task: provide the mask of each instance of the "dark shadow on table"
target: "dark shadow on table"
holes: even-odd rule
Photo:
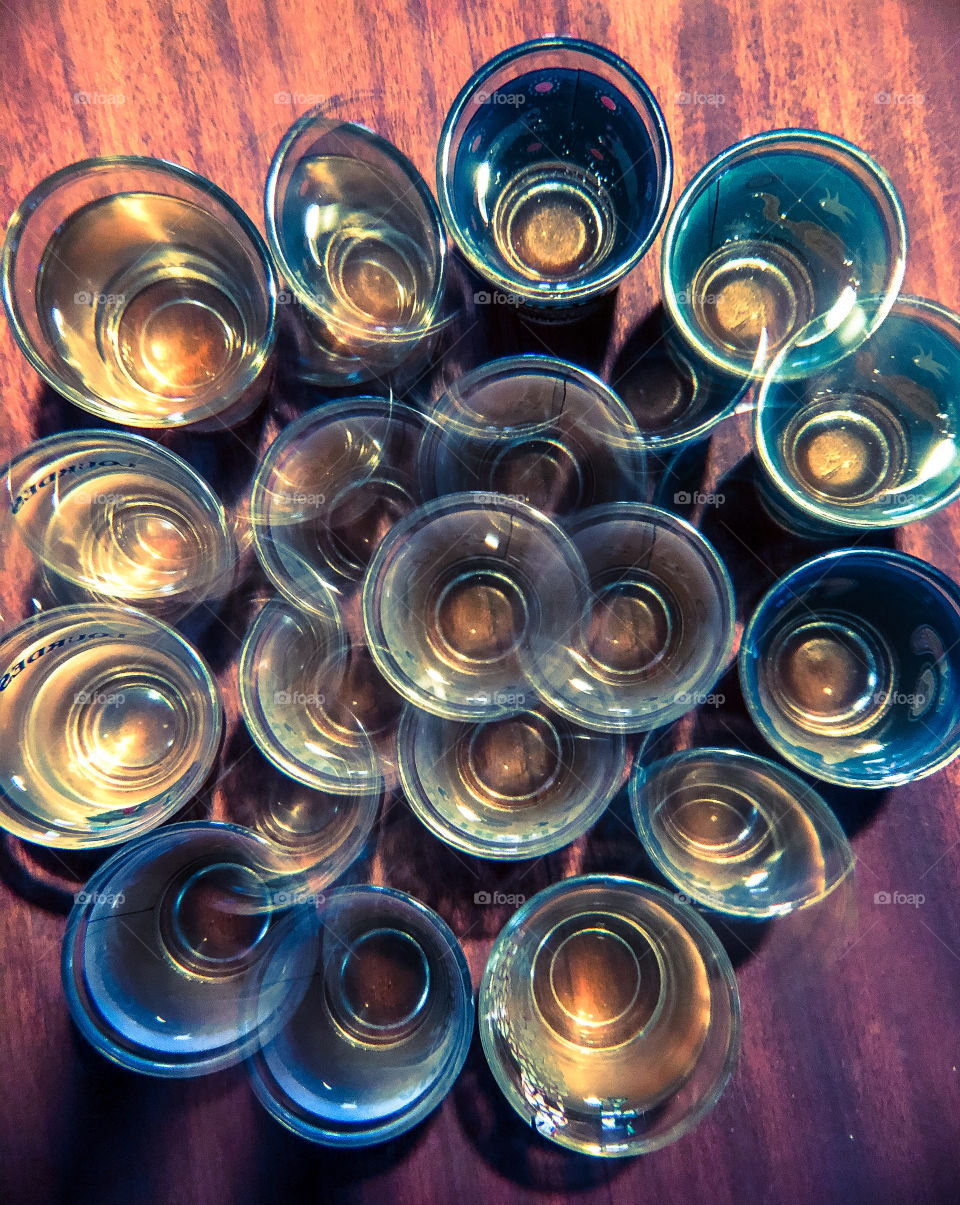
[[[87,850],[68,850],[45,847],[24,841],[7,832],[0,834],[0,878],[21,898],[51,913],[66,915],[72,906],[76,895],[94,872],[116,851],[116,847]]]

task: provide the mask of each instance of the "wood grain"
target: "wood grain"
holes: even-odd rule
[[[528,1132],[502,1101],[475,1045],[456,1091],[427,1122],[402,1140],[359,1155],[324,1152],[287,1135],[256,1105],[240,1070],[184,1084],[155,1082],[120,1072],[89,1050],[71,1028],[60,989],[58,956],[71,877],[83,877],[93,862],[33,854],[9,840],[0,851],[0,1201],[188,1205],[316,1201],[426,1203],[550,1202],[860,1203],[891,1205],[960,1201],[960,869],[959,764],[889,795],[838,799],[859,860],[855,890],[806,924],[722,933],[739,965],[745,1047],[733,1082],[713,1114],[677,1145],[637,1161],[605,1163],[567,1154]],[[707,158],[741,136],[777,126],[818,126],[859,143],[887,168],[903,198],[911,239],[905,290],[960,308],[956,262],[960,207],[960,15],[955,0],[802,0],[786,6],[758,0],[660,0],[645,4],[560,0],[444,3],[440,0],[149,0],[0,0],[4,85],[0,100],[0,219],[48,172],[87,155],[136,151],[180,161],[219,182],[262,226],[260,194],[269,159],[284,128],[316,98],[335,99],[404,149],[430,181],[442,115],[473,68],[511,43],[552,31],[582,35],[612,47],[637,67],[661,100],[673,139],[678,189]],[[431,902],[463,938],[476,984],[490,943],[509,912],[473,904],[477,890],[531,893],[551,879],[587,868],[649,873],[634,838],[616,809],[579,844],[532,866],[498,868],[454,858],[394,803],[381,820],[368,872]],[[743,431],[735,428],[715,438],[704,480],[724,478],[728,502],[702,524],[732,565],[742,613],[775,576],[807,553],[761,522],[742,472]],[[42,433],[83,418],[44,388],[0,328],[0,460]],[[610,374],[623,345],[657,302],[658,243],[620,290],[610,321],[559,341]],[[281,397],[236,435],[166,440],[234,491],[289,410]],[[956,506],[897,535],[897,544],[959,578],[960,515]],[[211,638],[227,703],[229,759],[244,756],[234,686],[241,611]],[[474,363],[501,346],[537,350],[549,336],[486,316],[468,346]],[[0,600],[4,622],[22,612],[23,568],[6,563]],[[728,707],[704,725],[743,725],[734,676],[725,678]],[[883,890],[921,893],[921,907],[877,906],[873,894]],[[200,805],[221,815],[231,802],[221,787]],[[683,103],[690,93],[714,97],[713,103]],[[114,99],[83,104],[81,92]]]

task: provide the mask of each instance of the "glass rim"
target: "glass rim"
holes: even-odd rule
[[[161,806],[155,805],[174,789],[169,786],[139,807],[151,810],[149,815],[134,815],[105,834],[85,832],[77,828],[62,830],[48,822],[42,833],[31,832],[12,817],[3,803],[8,795],[7,787],[0,782],[0,827],[28,842],[54,849],[105,849],[151,833],[173,816],[193,798],[209,774],[222,738],[224,723],[224,708],[217,682],[205,658],[175,627],[152,615],[128,605],[93,602],[53,607],[30,615],[0,636],[0,657],[7,656],[6,650],[15,642],[22,647],[24,635],[39,628],[84,622],[86,627],[124,619],[154,632],[160,638],[175,643],[177,661],[193,668],[198,675],[205,711],[210,719],[203,744],[182,776],[175,793]],[[49,835],[55,831],[62,840],[49,841]]]
[[[574,544],[579,533],[595,525],[621,520],[642,523],[647,522],[661,529],[670,529],[694,550],[699,562],[709,574],[715,586],[724,634],[723,643],[716,645],[712,661],[715,667],[709,679],[713,685],[729,666],[736,633],[736,598],[731,574],[714,546],[692,523],[671,511],[651,503],[622,500],[587,508],[563,519],[563,530]],[[646,718],[636,727],[637,716],[624,720],[609,717],[599,712],[583,713],[572,708],[567,697],[537,674],[536,689],[547,704],[569,719],[602,732],[640,733],[669,724],[698,705],[693,701],[676,715],[664,707],[651,714],[656,718],[652,726]],[[578,663],[578,673],[585,673],[584,666]]]
[[[506,292],[549,308],[577,304],[608,292],[639,263],[657,237],[666,217],[673,184],[673,153],[666,120],[652,89],[633,67],[613,51],[592,41],[571,36],[557,35],[528,40],[502,51],[476,69],[457,94],[446,115],[441,129],[436,158],[437,195],[442,219],[458,249],[473,270]],[[651,219],[648,233],[631,255],[592,282],[551,290],[542,290],[506,275],[474,253],[465,239],[450,196],[451,155],[453,133],[469,101],[482,83],[501,68],[528,56],[553,51],[571,51],[601,61],[621,76],[641,99],[656,136],[651,138],[662,159],[656,209]]]
[[[491,1031],[495,1028],[485,1007],[494,957],[510,942],[514,942],[535,909],[581,886],[625,892],[645,903],[654,903],[666,908],[695,937],[698,953],[708,973],[712,967],[716,977],[716,986],[730,1004],[729,1031],[724,1058],[715,1075],[711,1090],[702,1097],[665,1132],[653,1138],[641,1138],[630,1150],[590,1150],[590,1154],[603,1158],[623,1158],[651,1152],[669,1145],[690,1131],[713,1108],[728,1085],[738,1061],[742,1045],[742,1010],[735,972],[728,954],[715,930],[692,906],[677,899],[677,893],[652,883],[621,874],[594,872],[558,880],[544,888],[522,904],[507,921],[496,937],[486,959],[478,995],[478,1013],[481,1043],[486,1061],[507,1101],[524,1120],[528,1120],[530,1106],[504,1073]],[[566,1148],[581,1151],[580,1147],[553,1137],[552,1141]]]
[[[923,519],[943,508],[960,497],[960,466],[953,487],[924,504],[890,515],[871,515],[851,513],[826,503],[819,502],[800,489],[778,469],[762,420],[768,394],[783,383],[774,375],[778,362],[787,358],[802,336],[802,330],[781,350],[760,382],[753,417],[754,444],[758,459],[772,486],[786,497],[794,507],[815,520],[853,530],[865,531],[897,527]],[[900,316],[921,320],[928,316],[953,329],[954,340],[960,354],[960,314],[937,302],[911,294],[898,294],[886,311],[885,319]],[[794,383],[810,381],[829,373],[843,362],[839,360],[812,374],[795,379]],[[882,328],[879,322],[859,347],[863,348]],[[866,304],[875,299],[876,294],[863,299]]]
[[[678,299],[671,268],[680,228],[692,203],[698,199],[711,180],[746,152],[766,147],[776,151],[778,144],[792,139],[812,148],[827,148],[855,163],[876,181],[889,209],[885,226],[892,248],[889,282],[883,294],[884,302],[865,329],[864,339],[880,324],[896,299],[905,274],[908,239],[905,215],[900,197],[887,172],[868,152],[840,136],[818,129],[802,127],[784,127],[761,132],[739,140],[709,160],[687,183],[676,202],[665,226],[661,252],[660,272],[663,301],[666,315],[697,355],[718,369],[752,380],[764,375],[740,362],[724,359],[697,331],[686,319]]]
[[[283,427],[261,456],[254,472],[249,497],[249,523],[256,556],[271,583],[284,598],[298,608],[322,615],[336,609],[334,588],[318,579],[310,587],[321,597],[317,604],[297,588],[281,567],[275,549],[276,540],[269,532],[269,526],[264,520],[264,502],[269,499],[271,492],[267,487],[267,479],[275,469],[277,459],[284,454],[307,432],[315,426],[322,428],[341,421],[373,414],[389,425],[395,415],[428,429],[432,422],[432,415],[391,397],[364,394],[339,398],[314,406]],[[356,480],[359,485],[379,470],[375,467]],[[381,406],[384,412],[379,417],[375,413]]]
[[[616,774],[605,773],[606,782],[585,804],[582,800],[570,810],[574,813],[566,824],[546,834],[535,834],[501,846],[473,838],[467,830],[441,818],[433,802],[421,784],[412,749],[419,727],[425,722],[458,724],[465,729],[516,718],[509,716],[463,721],[439,717],[406,701],[399,721],[397,739],[399,772],[405,798],[417,818],[437,839],[458,850],[491,861],[522,860],[544,856],[562,848],[584,834],[602,815],[618,791],[626,757],[626,742],[624,734],[617,732],[584,731],[583,735],[613,744],[613,749],[602,749],[598,755],[616,768]],[[517,711],[516,716],[538,712],[535,706]]]
[[[251,219],[233,198],[207,177],[174,161],[146,155],[120,154],[88,157],[58,169],[38,182],[20,202],[9,219],[0,257],[0,295],[17,345],[32,367],[48,385],[78,407],[98,417],[121,424],[149,429],[176,429],[207,420],[214,420],[243,395],[265,368],[272,354],[276,329],[277,279],[266,243]],[[266,330],[255,355],[241,377],[236,380],[222,405],[213,410],[211,402],[180,413],[176,420],[168,415],[151,417],[149,422],[138,421],[138,415],[98,396],[81,390],[52,370],[36,349],[23,318],[23,311],[12,285],[20,244],[34,211],[62,185],[80,177],[124,169],[156,172],[158,176],[173,177],[201,193],[223,208],[245,236],[266,277],[264,292],[267,309]],[[104,196],[121,195],[122,190]]]
[[[816,763],[797,757],[793,746],[780,736],[758,701],[756,675],[750,663],[757,658],[753,651],[757,636],[782,590],[795,597],[791,584],[799,575],[823,569],[815,584],[823,580],[835,562],[877,560],[892,565],[903,580],[919,579],[938,592],[953,610],[960,626],[960,585],[935,566],[911,554],[895,549],[875,547],[844,547],[816,555],[794,567],[770,586],[757,603],[743,630],[738,656],[738,675],[744,700],[752,721],[774,751],[796,768],[822,781],[845,787],[883,790],[932,775],[954,760],[960,750],[960,727],[951,742],[941,743],[941,756],[920,765],[879,779],[862,775],[854,776],[838,771],[829,762]]]
[[[95,440],[97,446],[114,444],[121,445],[131,444],[159,462],[172,467],[186,476],[207,509],[216,514],[219,528],[233,549],[230,564],[223,567],[222,573],[227,573],[240,557],[225,504],[204,476],[179,454],[146,436],[116,428],[82,428],[77,430],[57,431],[33,441],[0,467],[0,480],[5,484],[7,497],[11,498],[10,473],[32,455],[76,441]],[[58,573],[63,572],[57,564],[44,554],[42,547],[29,538],[18,523],[15,514],[10,517],[21,539],[38,562]],[[70,575],[69,580],[88,590],[97,590],[97,579]],[[162,599],[194,595],[194,587],[187,586],[159,597]],[[124,600],[116,605],[136,606],[131,600]],[[147,606],[153,601],[153,596],[142,599]],[[208,584],[212,584],[222,575],[218,573]]]
[[[376,331],[375,339],[402,344],[412,339],[426,338],[452,322],[455,315],[438,318],[437,313],[443,301],[449,253],[447,234],[438,205],[425,178],[413,162],[399,147],[364,123],[326,115],[323,104],[312,107],[296,119],[283,135],[272,156],[264,187],[263,208],[267,244],[283,278],[296,298],[310,313],[324,321],[329,319],[324,308],[300,282],[298,274],[287,255],[278,224],[278,189],[281,175],[294,144],[311,126],[328,133],[345,126],[401,169],[426,210],[436,239],[436,278],[426,311],[431,317],[428,323],[413,323],[405,328],[402,324],[393,330]],[[374,337],[372,329],[361,322],[354,323],[338,317],[332,325],[357,336]]]
[[[582,560],[562,525],[533,506],[512,496],[494,492],[474,490],[446,494],[422,504],[392,526],[371,558],[362,582],[361,612],[368,650],[378,669],[404,700],[440,718],[470,722],[504,717],[516,711],[512,706],[495,710],[491,707],[481,711],[462,702],[447,705],[441,709],[437,700],[406,673],[397,656],[383,636],[381,613],[383,609],[382,578],[392,556],[421,531],[439,519],[452,515],[466,518],[473,513],[491,511],[518,515],[541,535],[545,535],[559,560],[576,573],[575,582],[581,581]]]
[[[476,1013],[472,977],[463,946],[445,919],[427,904],[406,892],[381,884],[341,884],[325,894],[325,909],[339,902],[346,908],[355,900],[389,901],[397,912],[417,915],[441,947],[441,957],[451,964],[451,980],[461,990],[454,990],[445,1035],[456,1025],[455,1040],[427,1090],[421,1092],[399,1113],[395,1110],[366,1124],[365,1129],[339,1130],[332,1124],[320,1125],[318,1114],[305,1110],[306,1120],[287,1108],[273,1086],[279,1082],[266,1066],[265,1052],[270,1042],[256,1050],[247,1063],[248,1077],[255,1095],[265,1110],[287,1130],[318,1145],[334,1149],[362,1148],[393,1139],[408,1131],[436,1109],[449,1092],[460,1073],[472,1042]],[[323,940],[323,927],[321,919],[321,944]]]
[[[787,912],[799,911],[825,899],[854,869],[855,855],[841,824],[827,802],[817,790],[800,776],[796,769],[768,757],[732,746],[698,745],[670,753],[647,764],[638,758],[634,763],[628,784],[628,792],[633,818],[641,843],[659,871],[680,891],[702,905],[723,915],[757,919],[772,919]],[[677,864],[664,853],[663,843],[653,835],[649,809],[641,807],[639,794],[648,784],[654,772],[668,764],[672,767],[685,762],[692,762],[705,756],[729,764],[739,762],[767,772],[773,772],[788,784],[795,793],[798,806],[805,812],[816,811],[818,823],[824,823],[834,837],[841,836],[849,849],[851,859],[844,872],[825,891],[810,894],[784,908],[775,906],[763,908],[731,908],[722,906],[706,892],[697,891],[694,876],[678,871]]]

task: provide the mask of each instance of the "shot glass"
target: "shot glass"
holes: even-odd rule
[[[861,343],[883,321],[898,292],[905,268],[906,230],[899,198],[883,170],[858,147],[822,131],[785,129],[766,132],[737,143],[708,163],[686,187],[668,221],[662,248],[662,285],[666,314],[695,357],[719,371],[750,378],[762,377],[779,351],[794,339],[794,354],[778,368],[801,377],[828,365]],[[879,297],[882,304],[863,304],[864,298]]]
[[[276,859],[268,880],[276,906],[288,906],[305,898],[320,904],[328,888],[362,855],[370,838],[384,794],[379,784],[356,783],[352,792],[333,793],[293,780],[257,749],[245,753],[218,776],[213,818],[244,826],[273,847]]]
[[[499,494],[461,493],[443,497],[412,512],[393,527],[371,562],[362,589],[363,620],[369,649],[385,678],[408,701],[432,714],[451,719],[474,720],[510,715],[518,709],[516,698],[528,692],[526,664],[562,639],[577,622],[585,602],[585,572],[581,557],[557,524],[527,504]]]
[[[465,489],[510,495],[554,517],[591,504],[643,496],[644,461],[639,429],[615,393],[596,376],[572,364],[551,357],[528,355],[498,359],[466,374],[449,386],[432,412],[434,422],[421,443],[420,477],[424,494],[430,497]]]
[[[285,134],[273,157],[266,184],[265,217],[268,242],[277,265],[291,292],[284,300],[297,303],[297,373],[319,384],[340,384],[390,378],[413,356],[424,358],[441,326],[447,251],[446,238],[434,198],[414,165],[395,146],[363,126],[327,115],[319,107],[302,116]]]
[[[945,575],[915,557],[889,550],[843,549],[808,560],[780,579],[761,600],[748,624],[740,647],[739,670],[746,704],[759,729],[778,754],[803,771],[845,787],[886,788],[931,774],[952,760],[960,749],[960,588]]]
[[[134,435],[104,430],[61,433],[36,441],[8,464],[3,479],[9,518],[5,526],[21,538],[39,565],[50,594],[61,604],[102,601],[132,605],[173,622],[201,602],[212,603],[229,591],[238,552],[232,528],[222,504],[205,480],[178,456],[150,440]]]
[[[176,813],[202,785],[217,753],[222,729],[222,709],[218,688],[201,656],[173,628],[139,611],[103,605],[80,605],[50,609],[27,620],[0,639],[0,828],[39,845],[76,849],[109,846],[149,831]]]
[[[169,826],[131,843],[112,856],[79,893],[67,923],[62,952],[62,981],[70,1013],[85,1038],[103,1055],[125,1068],[158,1077],[192,1077],[217,1071],[241,1061],[282,1026],[305,992],[316,954],[317,909],[306,899],[293,906],[276,905],[270,880],[278,865],[271,845],[240,826],[203,821]]]
[[[761,498],[772,517],[797,533],[888,528],[921,519],[960,497],[960,452],[957,447],[957,431],[960,426],[960,317],[936,303],[913,297],[898,297],[883,323],[857,351],[827,368],[799,378],[789,369],[794,347],[785,348],[760,387],[754,425]]]
[[[379,886],[341,887],[330,894],[323,909],[319,951],[305,996],[281,1030],[250,1058],[249,1068],[254,1091],[265,1108],[290,1131],[314,1142],[332,1147],[362,1147],[392,1139],[410,1129],[435,1109],[451,1087],[465,1061],[473,1030],[474,1012],[470,974],[462,949],[444,921],[424,904],[400,892]]]
[[[268,252],[256,228],[235,202],[208,180],[183,167],[148,157],[117,156],[84,160],[55,172],[27,195],[10,220],[2,257],[3,302],[16,340],[29,361],[49,385],[77,405],[101,418],[133,427],[216,429],[237,424],[252,412],[269,384],[274,338],[276,284]]]
[[[539,646],[528,673],[532,686],[553,709],[579,724],[601,731],[638,732],[662,726],[705,701],[730,658],[735,626],[735,603],[729,575],[712,545],[690,524],[665,510],[641,503],[619,502],[577,513],[564,526],[586,566],[590,589],[588,601],[561,640]]]
[[[401,775],[405,794],[415,814],[439,839],[460,850],[483,858],[508,859],[539,857],[556,850],[578,838],[599,818],[622,781],[627,758],[623,737],[586,731],[536,705],[507,718],[469,723],[441,719],[408,705],[403,712],[398,743]]]
[[[273,599],[261,609],[244,638],[239,665],[239,687],[242,716],[251,737],[264,755],[283,773],[303,784],[337,795],[380,790],[383,773],[371,735],[387,714],[399,712],[387,696],[351,693],[346,673],[350,646],[337,617],[325,618],[293,608],[285,600]]]
[[[293,604],[308,609],[330,609],[330,595],[340,596],[360,580],[372,555],[391,526],[420,505],[421,495],[416,478],[418,448],[431,420],[408,406],[387,399],[367,397],[328,403],[311,410],[283,429],[261,460],[252,488],[250,512],[254,546],[266,573],[278,590]]]
[[[506,50],[476,71],[455,99],[442,128],[437,159],[437,190],[444,222],[468,263],[479,276],[542,319],[568,320],[613,289],[649,249],[665,217],[672,181],[672,156],[664,117],[649,87],[627,63],[603,47],[572,37],[551,37],[530,41]]]
[[[492,1072],[512,1108],[538,1133],[563,1147],[592,1156],[619,1157],[646,1153],[671,1143],[690,1130],[714,1106],[732,1074],[740,1046],[740,1005],[733,969],[720,941],[695,911],[671,893],[636,880],[610,875],[587,875],[558,882],[529,899],[509,921],[493,945],[481,982],[478,1008],[483,1049]]]
[[[685,896],[726,915],[756,919],[770,918],[820,902],[853,872],[854,856],[839,822],[822,797],[793,772],[772,761],[731,748],[710,747],[686,750],[647,765],[637,760],[630,781],[630,798],[638,834],[655,865]]]

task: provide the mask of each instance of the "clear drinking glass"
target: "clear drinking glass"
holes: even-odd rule
[[[686,896],[707,907],[729,915],[759,919],[774,917],[821,901],[853,872],[854,856],[840,824],[822,797],[798,776],[777,763],[733,748],[699,747],[677,753],[649,764],[636,761],[630,782],[631,805],[639,836],[658,870]]]
[[[554,357],[526,355],[499,359],[473,370],[448,386],[431,413],[433,422],[421,445],[420,474],[424,494],[434,495],[469,489],[503,494],[519,499],[552,516],[597,503],[641,497],[644,485],[644,459],[639,430],[617,395],[594,374]]]
[[[241,1061],[281,1027],[307,989],[316,954],[317,908],[307,895],[289,906],[285,892],[278,903],[272,882],[279,866],[273,846],[240,826],[202,821],[165,827],[123,847],[102,866],[79,894],[69,917],[62,950],[62,980],[70,1013],[85,1038],[102,1054],[125,1068],[160,1077],[191,1077],[213,1072]]]
[[[723,151],[697,174],[680,197],[667,223],[662,250],[662,281],[665,309],[678,337],[688,344],[693,356],[716,369],[742,377],[762,377],[778,352],[802,330],[789,361],[780,362],[779,370],[802,376],[828,365],[857,346],[883,321],[898,292],[905,268],[906,230],[900,201],[888,177],[866,153],[843,139],[817,130],[783,129],[752,136]],[[880,296],[880,306],[863,299]]]
[[[250,514],[255,548],[268,577],[285,597],[299,607],[329,609],[329,594],[340,595],[361,578],[372,555],[390,527],[420,504],[421,496],[415,473],[420,442],[432,419],[394,400],[365,397],[327,403],[312,409],[284,428],[262,458],[252,487]]]
[[[205,480],[180,457],[148,439],[120,432],[98,430],[55,434],[33,443],[7,465],[3,479],[9,516],[6,526],[22,539],[42,569],[45,582],[57,602],[107,601],[135,606],[172,622],[200,603],[220,599],[230,588],[238,553],[233,531],[222,504]]]
[[[449,495],[415,510],[393,527],[371,562],[364,582],[362,604],[368,647],[384,676],[404,698],[425,710],[447,718],[468,720],[510,715],[518,709],[517,697],[529,693],[525,667],[541,648],[552,648],[577,622],[585,602],[585,577],[582,559],[557,524],[527,504],[503,495],[473,492]]]
[[[590,732],[541,707],[529,704],[512,717],[470,723],[438,718],[408,704],[401,721],[398,745],[403,789],[414,813],[437,837],[453,847],[480,857],[503,859],[540,857],[579,838],[599,817],[622,782],[626,761],[625,743],[619,735]]]
[[[531,684],[553,709],[580,724],[601,731],[644,731],[663,725],[703,702],[726,666],[732,647],[735,623],[735,603],[729,575],[711,544],[692,525],[663,509],[640,503],[621,502],[586,510],[569,518],[564,527],[586,566],[591,593],[576,622],[568,626],[561,640],[539,646],[528,671]]]
[[[283,599],[272,599],[260,610],[243,640],[239,669],[239,685],[242,716],[252,739],[266,757],[285,774],[299,782],[329,793],[351,795],[358,791],[380,791],[383,773],[373,740],[374,730],[386,709],[391,715],[400,709],[391,700],[371,696],[367,691],[361,698],[343,689],[347,673],[350,646],[337,614],[326,618],[293,607]]]
[[[506,925],[493,945],[481,983],[478,1008],[484,1054],[501,1089],[516,1112],[541,1135],[566,1148],[593,1156],[618,1157],[647,1153],[671,1143],[690,1130],[714,1106],[732,1074],[740,1046],[740,1006],[733,968],[718,938],[696,912],[669,892],[635,880],[611,875],[588,875],[557,882],[528,900]]]
[[[446,923],[429,908],[406,894],[379,886],[342,887],[329,894],[323,910],[319,950],[305,996],[281,1030],[252,1057],[249,1066],[255,1094],[276,1119],[299,1136],[330,1147],[362,1147],[397,1137],[426,1117],[446,1095],[464,1064],[473,1031],[474,1011],[470,974],[462,949]]]
[[[444,222],[471,267],[484,279],[541,318],[568,318],[615,287],[648,250],[665,217],[672,179],[672,156],[664,118],[650,88],[629,65],[608,49],[573,37],[549,37],[526,42],[504,51],[475,72],[457,96],[443,123],[437,158],[437,190]]]
[[[79,605],[51,609],[28,619],[0,639],[0,827],[37,844],[67,848],[107,847],[148,831],[176,813],[203,784],[218,750],[223,725],[219,690],[203,658],[177,632],[160,621],[134,609],[100,605]]]
[[[925,562],[903,553],[878,549],[842,549],[806,561],[779,580],[760,601],[743,635],[738,664],[745,701],[757,726],[776,751],[794,766],[826,781],[853,787],[883,788],[914,780],[942,768],[960,751],[960,587]]]
[[[327,115],[318,107],[299,118],[283,137],[271,163],[265,192],[265,219],[269,247],[297,305],[297,371],[320,385],[390,378],[411,356],[427,354],[441,323],[446,263],[446,238],[434,198],[414,165],[394,146],[365,127]]]
[[[829,367],[798,378],[789,367],[795,348],[785,347],[760,388],[754,426],[762,499],[773,517],[795,531],[868,530],[897,526],[924,518],[960,496],[960,455],[956,443],[960,422],[960,317],[938,304],[918,298],[900,296],[881,325],[859,349]]]
[[[185,426],[208,430],[235,425],[252,412],[269,384],[274,338],[276,284],[267,249],[254,225],[232,199],[209,181],[184,167],[149,157],[117,156],[84,160],[54,173],[28,193],[10,220],[2,257],[3,301],[16,340],[29,361],[51,387],[82,408],[102,418],[129,426],[153,428]]]

